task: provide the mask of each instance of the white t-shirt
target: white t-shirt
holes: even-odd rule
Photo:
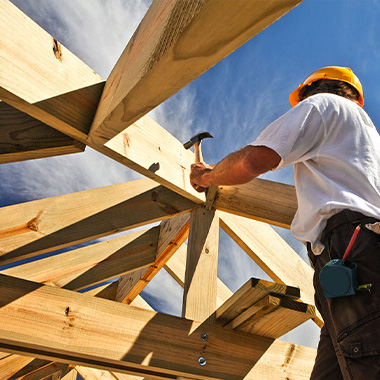
[[[320,254],[324,248],[319,239],[328,218],[346,208],[369,216],[380,217],[380,137],[370,118],[361,107],[349,100],[337,95],[324,93],[311,96],[300,103],[267,127],[251,145],[269,147],[281,155],[281,161],[277,168],[293,165],[298,207],[291,229],[293,236],[304,243],[311,242],[314,254]]]

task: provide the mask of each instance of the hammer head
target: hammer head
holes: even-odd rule
[[[214,137],[207,132],[199,132],[190,138],[190,140],[184,144],[183,144],[186,150],[192,147],[196,142],[200,142],[205,138],[212,138]]]

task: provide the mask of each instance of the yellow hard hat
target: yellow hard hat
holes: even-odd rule
[[[354,87],[358,91],[359,95],[358,102],[362,108],[364,104],[363,91],[362,86],[357,76],[353,72],[350,68],[345,67],[333,66],[328,66],[330,67],[325,67],[318,70],[309,75],[304,82],[299,85],[289,96],[289,100],[292,107],[296,106],[300,101],[300,91],[306,86],[318,80],[323,79],[339,80],[347,83]]]

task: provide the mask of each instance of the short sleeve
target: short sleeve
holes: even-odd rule
[[[251,145],[256,146],[265,146],[270,148],[277,152],[281,158],[280,164],[275,169],[292,165],[298,162],[305,161],[312,158],[316,154],[325,134],[325,128],[322,117],[313,104],[303,101],[276,120],[265,129]]]

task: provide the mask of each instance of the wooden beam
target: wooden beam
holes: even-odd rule
[[[289,286],[267,281],[252,278],[221,306],[215,312],[216,320],[216,324],[221,326],[275,339],[280,337],[311,318],[315,315],[315,307],[301,302],[296,301],[300,295],[299,289]]]
[[[219,243],[219,219],[213,211],[200,208],[194,209],[191,213],[185,276],[183,302],[182,316],[186,318],[201,322],[207,319],[209,323],[214,323],[215,319],[211,317],[216,309],[217,285],[218,243]]]
[[[26,376],[37,372],[44,367],[52,364],[50,361],[38,359],[33,359],[32,357],[17,355],[16,354],[2,353],[3,357],[0,360],[0,379],[4,380],[11,379],[22,379]],[[81,367],[80,370],[76,367],[82,377],[86,380],[96,379],[100,378],[106,380],[109,375],[111,380],[142,380],[142,377],[136,377],[131,375],[119,374],[114,373],[110,374],[106,371],[102,371],[85,367]],[[108,285],[104,285],[96,289],[92,289],[84,294],[90,295],[111,300],[115,300],[116,294],[117,283],[115,282]],[[137,296],[130,305],[149,310],[153,310],[141,296]],[[53,281],[46,280],[46,282],[51,282]],[[31,273],[28,274],[31,278]]]
[[[6,354],[8,355],[0,359],[0,378],[6,380],[14,376],[26,366],[33,361],[33,358],[25,356],[19,355],[12,355],[8,353]]]
[[[69,137],[5,103],[0,101],[0,164],[39,158],[82,152],[84,151],[85,145]]]
[[[103,79],[28,17],[9,1],[5,0],[0,3],[0,34],[2,38],[2,48],[0,52],[0,60],[2,64],[0,72],[0,99],[20,110],[74,138],[84,142],[92,122],[104,83]]]
[[[128,375],[114,372],[110,372],[92,368],[80,366],[75,367],[81,377],[86,380],[149,380],[140,376]]]
[[[87,136],[105,81],[57,42],[53,38],[7,0],[0,4],[0,33],[5,39],[0,54],[0,60],[4,66],[0,72],[0,99],[40,121],[85,144]],[[190,164],[194,162],[193,153],[184,149],[182,144],[147,116],[135,126],[135,135],[132,130],[126,135],[115,141],[108,147],[90,142],[92,148],[152,179],[156,180],[173,190],[199,203],[203,203],[204,195],[196,192],[191,186],[188,178]],[[53,51],[53,46],[61,46],[62,60],[57,60]],[[143,127],[145,133],[140,133]]]
[[[287,380],[293,377],[299,379],[309,380],[310,376],[313,367],[316,354],[316,350],[312,348],[306,347],[284,342],[275,339],[273,343],[245,378],[245,380]],[[184,265],[186,261],[186,252],[184,248],[179,249],[168,262],[165,268],[177,281],[183,287],[185,274]],[[218,278],[218,307],[228,300],[233,294],[222,281]]]
[[[301,291],[301,301],[314,306],[313,270],[271,227],[263,223],[229,214],[227,213],[218,212],[220,219],[220,225],[227,233],[274,281],[298,287]],[[316,317],[312,318],[321,328],[323,325],[323,320],[319,312],[316,312]]]
[[[159,227],[154,227],[148,230],[141,231],[77,249],[68,251],[63,253],[7,269],[1,273],[41,283],[50,284],[60,287],[72,290],[79,290],[117,277],[123,274],[154,263],[156,256],[156,249],[158,241],[159,231]]]
[[[204,324],[199,326],[195,332],[190,334],[195,322],[185,319],[136,308],[131,306],[87,296],[82,294],[11,277],[0,274],[0,350],[65,362],[136,375],[169,379],[181,376],[205,380],[212,379],[240,380],[246,375],[270,345],[271,339],[256,336]],[[207,365],[201,367],[197,361],[201,355],[207,359]],[[205,343],[200,337],[200,333],[208,333],[209,340]]]
[[[166,264],[164,268],[177,282],[182,288],[184,287],[185,279],[186,266],[187,252],[187,245],[183,244],[173,256]],[[217,277],[217,289],[216,308],[222,305],[232,294],[231,290]]]
[[[117,160],[134,170],[156,181],[186,197],[198,203],[203,203],[205,199],[205,194],[196,192],[192,187],[189,180],[190,170],[190,166],[194,161],[194,154],[191,150],[186,150],[181,142],[148,116],[144,116],[104,145],[97,145],[90,142],[91,146],[109,156]]]
[[[268,295],[254,304],[234,319],[228,323],[225,327],[275,339],[279,338],[308,320],[315,315],[315,308],[313,306],[284,297],[277,297]]]
[[[294,287],[284,285],[268,281],[251,278],[236,292],[216,310],[216,315],[217,325],[225,326],[245,310],[268,295],[282,296],[286,296],[293,299],[298,299],[300,295],[299,289]]]
[[[102,145],[207,70],[297,5],[302,0],[268,1],[254,0],[218,0],[186,0],[182,1],[172,0],[165,1],[155,0],[149,9],[107,80],[91,130],[89,138]]]
[[[194,203],[147,179],[109,186],[11,206],[0,209],[0,218],[3,222],[0,231],[0,265],[83,242],[164,219],[176,214],[187,212],[194,207]]]
[[[294,186],[293,186],[257,178],[244,185],[219,187],[216,199],[213,205],[215,209],[264,222],[286,228],[289,228],[297,209],[297,200]]]
[[[32,370],[33,366],[32,365],[24,367],[25,374],[17,374],[18,377],[13,377],[14,379],[27,380],[76,380],[76,371],[72,367],[67,364],[60,363],[54,362],[49,362],[43,361],[47,363],[39,368]],[[43,362],[37,359],[36,362]],[[13,380],[12,378],[9,380]]]
[[[151,265],[120,277],[115,301],[129,304],[133,301],[160,270],[170,258],[178,249],[187,238],[189,229],[189,214],[184,214],[166,220],[160,223],[158,241],[155,247],[156,253],[156,258]]]

